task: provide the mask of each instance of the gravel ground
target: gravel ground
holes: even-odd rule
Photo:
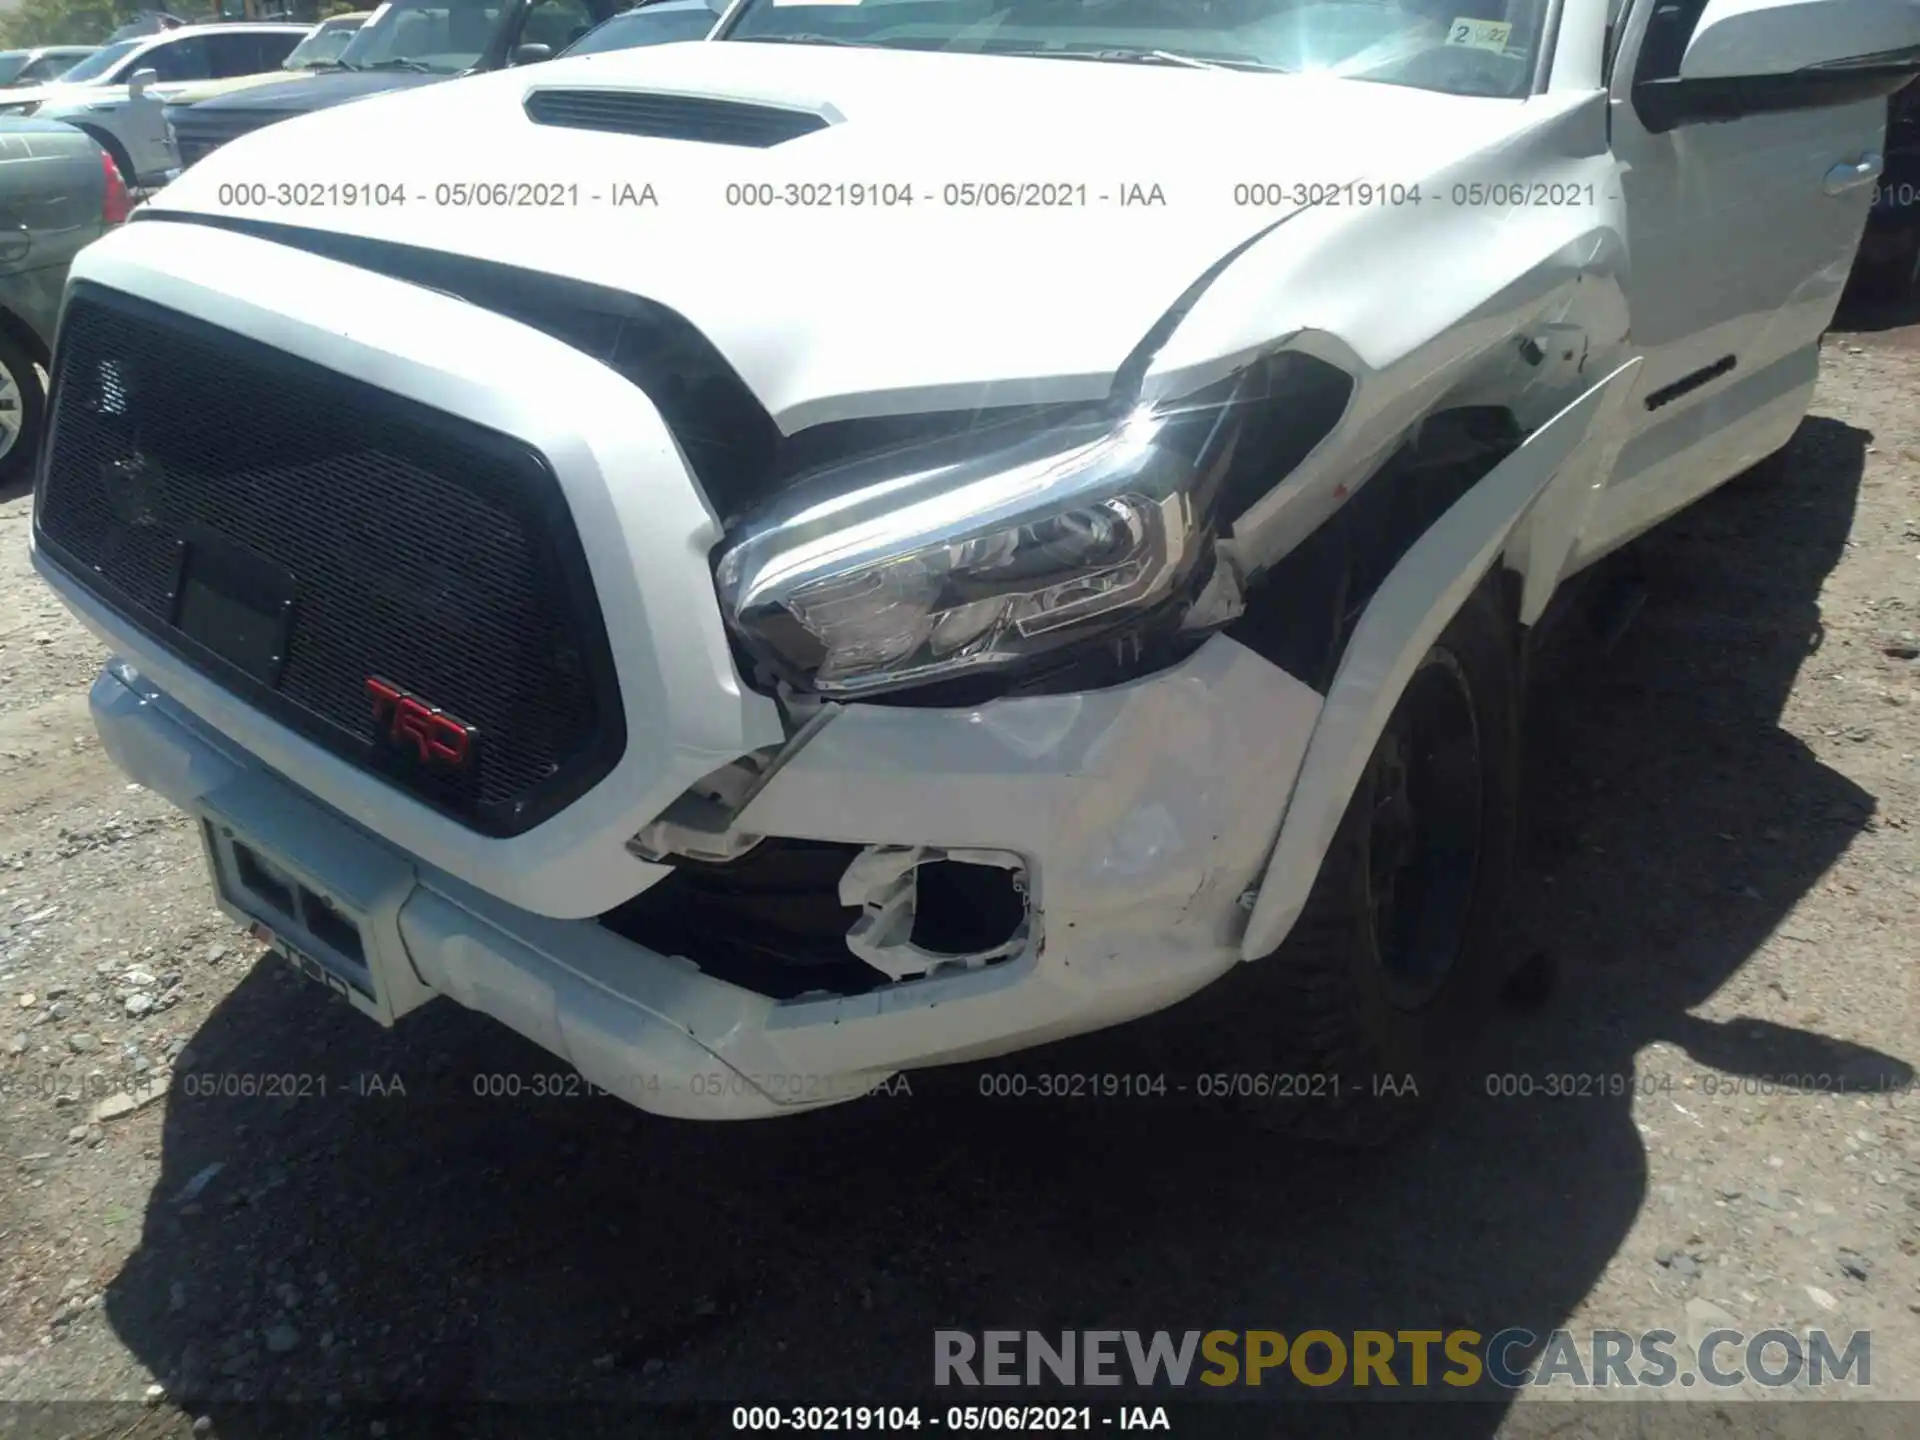
[[[386,1431],[354,1407],[418,1397],[883,1401],[924,1391],[934,1328],[1500,1327],[1871,1328],[1877,1394],[1920,1399],[1920,1160],[1914,910],[1920,850],[1920,331],[1879,319],[1830,337],[1816,409],[1785,456],[1669,524],[1644,547],[1651,601],[1610,655],[1558,651],[1542,673],[1532,730],[1534,823],[1518,932],[1560,975],[1543,1004],[1501,1018],[1485,1070],[1430,1131],[1383,1155],[1338,1156],[1285,1147],[1186,1103],[970,1100],[968,1078],[772,1125],[706,1127],[655,1120],[603,1100],[478,1098],[475,1076],[553,1074],[556,1064],[491,1022],[440,1003],[385,1033],[261,954],[212,907],[188,823],[114,770],[91,733],[84,696],[102,653],[29,572],[27,496],[0,494],[0,1401],[155,1399],[150,1408],[57,1412],[72,1434],[180,1434],[208,1411],[219,1434],[288,1432],[236,1401],[298,1401],[357,1435]],[[1146,1068],[1159,1055],[1151,1022],[1020,1062],[1031,1070]],[[1509,1437],[1567,1433],[1561,1406],[1476,1408],[1463,1433]],[[209,1076],[310,1076],[293,1097],[197,1095]],[[1825,1408],[1821,1434],[1917,1432],[1874,1407]],[[1547,1098],[1552,1075],[1636,1076],[1627,1093]],[[1854,1093],[1784,1093],[1775,1081],[1842,1074]],[[1754,1406],[1683,1433],[1762,1433]]]

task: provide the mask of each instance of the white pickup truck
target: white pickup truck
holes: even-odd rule
[[[1292,0],[736,0],[711,40],[520,67],[292,120],[224,147],[77,260],[66,299],[32,539],[40,573],[116,653],[91,695],[104,745],[130,775],[196,815],[220,903],[358,1008],[386,1024],[439,995],[498,1018],[644,1110],[710,1119],[782,1114],[859,1096],[904,1070],[1002,1054],[1157,1011],[1228,975],[1262,976],[1259,1052],[1217,1057],[1231,1069],[1298,1078],[1277,1091],[1286,1123],[1349,1140],[1392,1134],[1435,1091],[1498,987],[1527,638],[1569,578],[1787,443],[1807,408],[1827,327],[1873,198],[1889,95],[1920,66],[1916,0],[1458,0],[1444,6]]]

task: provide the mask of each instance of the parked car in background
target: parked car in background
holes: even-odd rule
[[[1854,288],[1861,298],[1896,303],[1920,297],[1920,84],[1910,84],[1891,98],[1883,165],[1868,223],[1854,267]]]
[[[453,78],[547,60],[577,42],[622,10],[613,0],[396,0],[380,7],[340,55],[336,68],[295,86],[275,86],[168,108],[167,117],[182,167],[189,166],[231,140],[281,120],[380,94],[437,83]],[[608,49],[702,37],[718,17],[717,9],[705,20],[688,0],[645,0],[617,17],[630,21]]]
[[[613,16],[592,29],[560,53],[569,57],[707,38],[726,8],[727,0],[652,0]]]
[[[190,82],[276,70],[311,29],[310,25],[275,23],[222,23],[175,27],[110,43],[62,75],[56,83],[17,92],[0,92],[0,113],[64,120],[89,134],[117,162],[128,185],[139,189],[161,181],[172,163],[163,110],[156,105],[131,103],[150,90],[161,98]]]
[[[46,395],[37,367],[48,367],[61,298],[70,262],[78,251],[128,215],[133,202],[117,168],[92,139],[69,125],[33,118],[0,118],[0,485],[30,467],[45,427]]]
[[[260,86],[300,80],[338,66],[341,56],[354,35],[374,12],[364,11],[333,16],[320,22],[293,49],[279,67],[254,74],[213,80],[189,86],[166,96],[164,104],[182,106]]]
[[[0,51],[0,89],[33,86],[50,83],[95,52],[96,46],[47,46],[36,48]]]
[[[153,89],[130,99],[130,108],[140,111],[137,122],[143,134],[158,134],[166,152],[164,163],[157,167],[156,183],[167,183],[181,168],[178,147],[168,117],[178,109],[235,92],[303,80],[324,72],[343,68],[340,56],[372,11],[336,15],[318,23],[292,50],[279,67],[257,73],[218,79],[162,92]]]
[[[130,38],[146,37],[181,28],[189,23],[184,19],[164,10],[143,9],[116,29],[108,38],[106,43],[110,44]],[[245,17],[222,17],[217,18],[245,18]]]

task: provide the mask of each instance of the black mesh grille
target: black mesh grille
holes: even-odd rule
[[[135,212],[134,223],[203,225],[253,236],[450,295],[543,332],[611,367],[637,385],[657,406],[711,504],[728,520],[764,495],[780,434],[772,419],[723,356],[682,316],[643,298],[549,273],[381,240],[229,216],[209,216],[144,208]]]
[[[53,418],[35,523],[48,551],[132,620],[261,708],[491,834],[513,834],[539,822],[607,773],[625,741],[607,645],[571,521],[546,463],[514,441],[241,337],[94,286],[76,286],[64,318],[54,376]],[[184,542],[206,535],[293,581],[295,595],[284,661],[271,688],[175,629],[174,596]],[[454,778],[409,764],[378,742],[367,678],[377,676],[458,718],[478,734],[474,763]]]
[[[769,148],[828,127],[828,120],[815,113],[720,99],[611,90],[535,90],[525,101],[526,114],[536,124],[753,148]]]

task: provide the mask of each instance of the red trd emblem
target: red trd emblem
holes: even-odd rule
[[[383,679],[370,676],[364,681],[372,703],[374,719],[384,741],[398,748],[414,751],[422,764],[445,770],[462,770],[471,763],[475,736],[474,729],[438,708]]]

